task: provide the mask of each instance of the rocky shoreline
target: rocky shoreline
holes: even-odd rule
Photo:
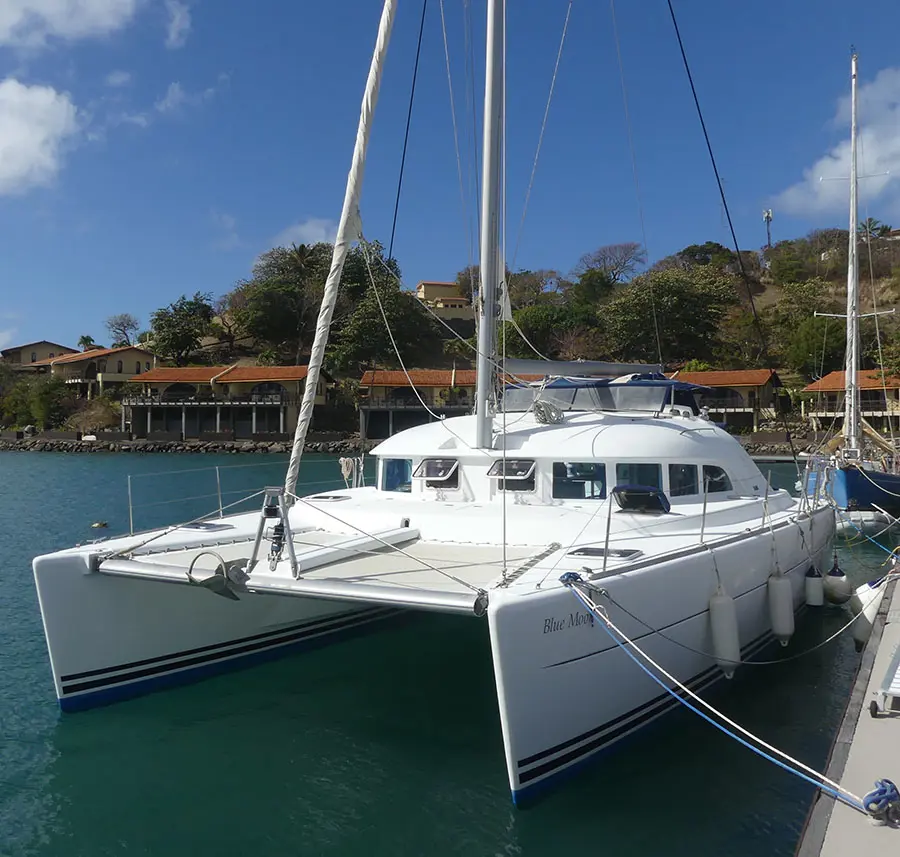
[[[146,453],[235,454],[242,453],[283,454],[290,452],[290,443],[262,441],[160,441],[152,440],[80,441],[33,437],[17,440],[0,439],[0,451],[19,451],[81,453],[105,452]],[[333,455],[349,455],[358,454],[360,450],[359,437],[351,436],[340,440],[306,442],[305,451]],[[792,456],[791,446],[786,442],[746,443],[745,448],[750,455],[758,457],[775,456]],[[814,451],[818,444],[803,437],[794,439],[794,449],[797,453]],[[365,441],[366,452],[376,445],[377,441]]]
[[[152,441],[148,440],[86,441],[67,440],[33,437],[17,440],[0,440],[0,451],[58,452],[67,453],[119,452],[128,453],[169,453],[224,454],[251,453],[282,454],[290,452],[291,444],[284,442],[249,441]],[[342,440],[306,442],[305,451],[310,452],[337,455],[352,455],[360,453],[360,442],[358,438],[350,437]],[[365,444],[365,450],[371,449],[376,443],[368,440]]]

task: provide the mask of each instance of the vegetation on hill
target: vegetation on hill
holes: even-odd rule
[[[804,383],[842,366],[845,347],[844,320],[820,314],[839,314],[845,308],[848,232],[840,229],[817,229],[802,237],[780,241],[770,248],[738,254],[714,241],[691,245],[648,266],[645,250],[635,242],[605,245],[583,255],[568,274],[552,268],[506,272],[507,291],[513,321],[501,324],[501,342],[509,356],[663,362],[670,368],[701,365],[710,368],[780,368]],[[172,364],[221,363],[250,356],[260,363],[303,363],[308,358],[333,249],[329,243],[274,248],[259,256],[250,275],[221,296],[196,292],[152,313],[149,330],[141,333],[138,319],[127,313],[112,316],[105,322],[114,344],[141,343]],[[376,242],[349,251],[342,277],[326,361],[332,376],[353,379],[370,367],[399,368],[398,350],[406,367],[465,365],[474,355],[474,340],[460,342],[447,327],[438,323],[409,290],[402,289],[400,265]],[[891,227],[870,218],[859,225],[860,280],[864,311],[890,308],[900,295],[900,236],[893,236]],[[10,424],[57,425],[76,408],[63,386],[46,376],[15,377],[0,364],[0,420]],[[888,315],[862,321],[863,366],[900,372],[900,320]],[[467,266],[455,278],[462,295],[478,300],[479,267]],[[91,337],[83,336],[78,346],[97,347]]]

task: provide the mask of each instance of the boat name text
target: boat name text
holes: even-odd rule
[[[552,617],[544,619],[543,630],[544,634],[560,631],[583,626],[593,626],[594,622],[594,617],[590,613],[582,612],[575,612],[561,618]]]

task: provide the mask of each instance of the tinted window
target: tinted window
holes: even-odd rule
[[[603,499],[606,495],[605,463],[553,462],[553,471],[552,497],[556,499]]]
[[[707,486],[707,493],[725,492],[729,492],[733,490],[732,484],[727,474],[722,468],[712,465],[704,465],[703,471],[704,481]]]
[[[618,463],[616,467],[616,485],[637,485],[662,489],[661,475],[661,465],[656,463]]]
[[[411,477],[412,469],[410,459],[384,459],[382,465],[382,478],[381,491],[410,492],[411,488]]]
[[[497,479],[499,491],[535,491],[535,480],[536,464],[534,460],[507,459],[495,461],[488,472],[488,476]]]
[[[669,492],[670,496],[680,496],[695,495],[699,493],[698,472],[697,466],[692,464],[669,464]]]
[[[459,462],[455,459],[425,459],[418,466],[413,476],[417,478],[426,478],[426,487],[453,489],[459,488]]]

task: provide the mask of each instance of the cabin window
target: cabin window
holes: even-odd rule
[[[557,499],[605,499],[606,493],[605,463],[598,463],[554,462],[552,469],[553,478],[552,487],[552,498]]]
[[[656,463],[633,462],[635,463],[620,463],[616,465],[616,486],[629,485],[633,486],[637,485],[659,489],[662,489],[661,465]]]
[[[532,460],[508,459],[495,461],[489,470],[487,476],[498,480],[498,489],[502,491],[535,491],[535,478],[536,462]]]
[[[424,459],[418,466],[413,474],[413,478],[424,478],[426,486],[431,488],[454,489],[459,488],[459,462],[455,459]]]
[[[720,467],[713,465],[704,465],[703,470],[703,475],[707,493],[729,492],[733,490],[732,483],[726,472]]]
[[[669,464],[669,496],[686,496],[699,494],[698,469],[695,464]]]
[[[382,459],[381,490],[395,492],[411,492],[411,478],[412,468],[410,459]]]
[[[49,354],[49,358],[54,358],[55,356],[54,352],[50,352]]]

